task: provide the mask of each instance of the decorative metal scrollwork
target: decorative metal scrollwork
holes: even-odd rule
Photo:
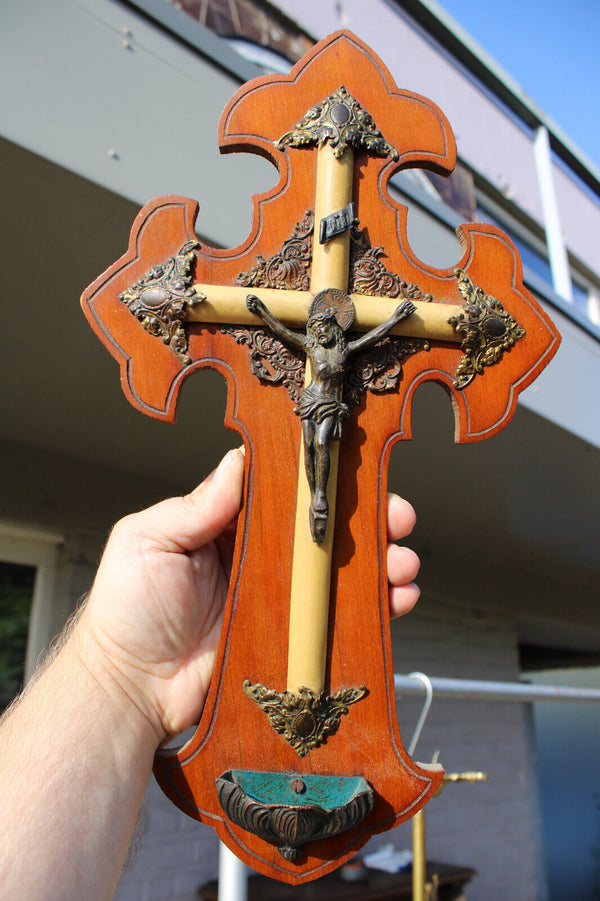
[[[234,336],[237,342],[248,346],[252,373],[261,380],[276,384],[282,384],[295,404],[299,402],[303,387],[305,367],[305,359],[303,355],[288,348],[280,341],[264,329],[260,328],[250,330],[243,328],[232,328],[226,330]]]
[[[192,279],[190,271],[194,256],[193,249],[198,246],[198,242],[194,240],[184,244],[174,256],[154,266],[132,285],[119,295],[119,299],[125,304],[149,334],[159,338],[166,344],[181,363],[188,365],[192,360],[187,354],[188,342],[183,322],[187,317],[187,309],[200,303],[206,297],[190,287]]]
[[[379,246],[371,247],[364,230],[354,228],[352,232],[350,255],[349,293],[369,294],[394,298],[406,298],[414,301],[429,302],[433,300],[432,294],[424,292],[416,285],[407,282],[386,268],[380,259],[385,255],[384,248]]]
[[[455,269],[459,289],[465,300],[464,312],[457,316],[451,317],[448,321],[456,331],[463,335],[462,347],[464,354],[457,367],[454,388],[462,389],[472,382],[476,375],[483,373],[484,367],[499,363],[505,352],[509,352],[516,342],[525,335],[525,331],[494,296],[485,293],[481,287],[476,286],[463,269]]]
[[[220,805],[227,816],[233,823],[265,840],[276,844],[281,855],[288,861],[295,861],[300,858],[307,843],[344,832],[361,822],[372,809],[374,800],[372,788],[363,777],[319,776],[233,770],[229,770],[216,780],[216,789]]]
[[[280,693],[261,684],[251,684],[249,680],[244,680],[243,687],[245,694],[259,705],[266,715],[275,732],[283,737],[286,742],[302,757],[314,748],[319,746],[338,730],[342,715],[347,714],[350,706],[368,695],[368,689],[364,686],[339,690],[332,696],[323,691],[317,694],[306,688],[300,687],[298,695],[287,691]]]
[[[357,407],[366,391],[381,393],[394,390],[403,377],[402,363],[406,357],[419,351],[428,351],[431,347],[425,339],[394,336],[387,336],[369,351],[357,355],[347,373],[344,386],[344,399],[349,409]]]
[[[236,278],[236,284],[243,287],[283,288],[295,290],[308,290],[310,278],[309,272],[312,255],[312,237],[314,230],[314,213],[310,210],[305,212],[303,219],[295,225],[291,236],[283,242],[280,250],[267,259],[258,254],[254,266]]]
[[[420,351],[429,351],[430,345],[426,339],[389,335],[367,352],[357,355],[348,369],[344,389],[344,399],[350,408],[356,407],[367,390],[377,393],[394,390],[402,378],[402,363],[406,357]],[[352,231],[350,254],[349,293],[375,295],[424,302],[432,302],[432,294],[423,292],[418,286],[404,280],[386,268],[380,259],[385,253],[383,248],[370,245],[363,230],[357,228]]]
[[[292,130],[283,135],[275,144],[279,150],[287,146],[300,147],[315,144],[320,145],[329,142],[335,157],[340,158],[348,148],[359,150],[363,149],[381,157],[389,156],[396,162],[399,158],[398,151],[386,140],[376,126],[372,117],[347,90],[342,84],[338,90],[310,109]]]
[[[349,365],[344,388],[344,400],[350,409],[357,406],[367,390],[378,393],[395,389],[402,377],[402,363],[407,356],[422,350],[430,350],[429,342],[425,339],[388,336],[367,352],[356,355]],[[236,284],[247,287],[306,290],[309,284],[314,226],[314,214],[308,210],[303,219],[295,226],[292,234],[275,254],[268,259],[258,256],[254,266],[237,277]],[[305,361],[303,355],[287,347],[267,330],[260,328],[256,329],[225,327],[220,330],[233,335],[238,343],[248,345],[252,372],[261,380],[284,386],[294,403],[298,404],[304,385]],[[427,302],[432,302],[432,296],[387,269],[381,259],[384,255],[383,248],[370,245],[363,231],[353,227],[350,254],[349,293],[368,294]]]

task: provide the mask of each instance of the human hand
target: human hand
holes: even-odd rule
[[[230,451],[211,475],[189,495],[169,499],[119,521],[112,530],[86,606],[76,631],[86,639],[84,651],[86,665],[101,670],[100,677],[105,681],[107,672],[117,689],[124,691],[148,720],[156,733],[157,745],[198,721],[212,674],[220,633],[223,609],[227,593],[237,515],[240,507],[244,472],[244,454],[238,450]]]
[[[158,744],[198,722],[212,675],[220,634],[224,603],[227,596],[237,516],[242,494],[244,455],[236,449],[226,455],[217,469],[188,496],[169,499],[118,522],[109,538],[87,605],[75,630],[85,664],[127,697],[151,724]],[[387,560],[392,617],[408,612],[417,600],[419,592],[412,582],[419,568],[418,556],[411,551],[390,543]],[[416,517],[411,506],[392,494],[388,498],[388,537],[391,543],[409,534]]]
[[[266,309],[264,304],[256,295],[250,294],[246,296],[246,304],[249,311],[257,315],[261,316]]]
[[[403,539],[411,533],[416,523],[416,514],[410,503],[394,494],[388,494],[387,515],[388,543],[387,552],[387,566],[389,589],[390,615],[394,618],[404,615],[414,607],[420,595],[420,590],[414,582],[420,567],[419,556],[410,548],[399,546],[395,542]]]
[[[406,300],[396,308],[393,315],[396,322],[400,322],[400,321],[405,319],[412,315],[416,311],[416,307],[414,303],[410,300]]]

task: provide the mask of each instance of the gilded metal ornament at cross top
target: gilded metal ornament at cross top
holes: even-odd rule
[[[377,127],[372,117],[347,90],[342,84],[338,90],[310,109],[292,130],[283,135],[275,144],[279,150],[287,146],[301,147],[313,144],[322,145],[328,141],[335,157],[340,158],[349,147],[355,150],[367,150],[381,157],[389,156],[396,162],[399,158],[398,151],[383,136]]]
[[[407,356],[430,347],[428,340],[389,335],[372,348],[356,355],[348,365],[343,394],[345,403],[351,408],[356,407],[367,390],[377,393],[395,389],[402,376],[402,362]],[[280,249],[268,259],[259,256],[253,267],[237,277],[236,284],[246,287],[307,290],[310,280],[314,218],[312,211],[307,211]],[[305,362],[304,355],[286,346],[268,330],[225,327],[221,331],[232,334],[238,343],[248,345],[252,371],[259,379],[275,384],[282,384],[295,404],[299,403],[304,384]],[[431,302],[432,296],[386,269],[380,257],[384,256],[384,248],[371,246],[363,231],[353,227],[351,234],[349,285],[349,293],[364,294]]]
[[[365,686],[343,689],[330,696],[324,691],[317,694],[304,687],[300,687],[298,694],[286,691],[278,692],[261,684],[251,684],[249,680],[245,680],[242,688],[248,697],[257,703],[266,714],[273,729],[303,758],[311,749],[319,746],[338,730],[342,715],[348,714],[348,707],[368,695],[368,690]]]
[[[462,347],[464,354],[456,370],[455,388],[462,389],[472,382],[476,375],[483,373],[484,368],[499,362],[505,353],[510,351],[517,341],[525,335],[525,331],[494,296],[485,293],[481,287],[476,286],[464,270],[457,268],[455,272],[459,289],[465,300],[464,308],[465,312],[448,320],[451,326],[459,333],[463,335]]]
[[[188,308],[196,305],[205,299],[205,295],[200,294],[191,287],[192,277],[190,271],[194,256],[193,249],[198,246],[198,242],[194,240],[184,244],[175,255],[165,261],[154,266],[139,279],[119,295],[119,299],[125,304],[149,334],[159,338],[168,346],[179,361],[187,366],[192,361],[187,353],[188,343],[183,321],[187,318]]]

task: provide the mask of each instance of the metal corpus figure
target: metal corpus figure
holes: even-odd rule
[[[328,514],[328,503],[326,493],[330,467],[329,445],[331,440],[340,440],[342,431],[342,420],[349,416],[348,406],[343,402],[343,386],[349,357],[373,345],[386,336],[395,325],[415,312],[416,307],[409,299],[399,305],[388,320],[353,341],[346,341],[345,334],[350,328],[355,318],[355,308],[350,297],[341,290],[332,288],[318,293],[309,307],[306,334],[291,331],[269,311],[265,304],[255,295],[248,295],[246,301],[248,309],[260,317],[277,338],[286,344],[304,351],[310,362],[310,381],[303,391],[296,411],[302,420],[304,442],[305,468],[311,494],[310,523],[312,537],[315,542],[322,542],[325,536]]]

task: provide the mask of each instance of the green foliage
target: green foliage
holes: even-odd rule
[[[0,562],[0,710],[4,709],[22,687],[30,612],[35,574],[35,568]]]

